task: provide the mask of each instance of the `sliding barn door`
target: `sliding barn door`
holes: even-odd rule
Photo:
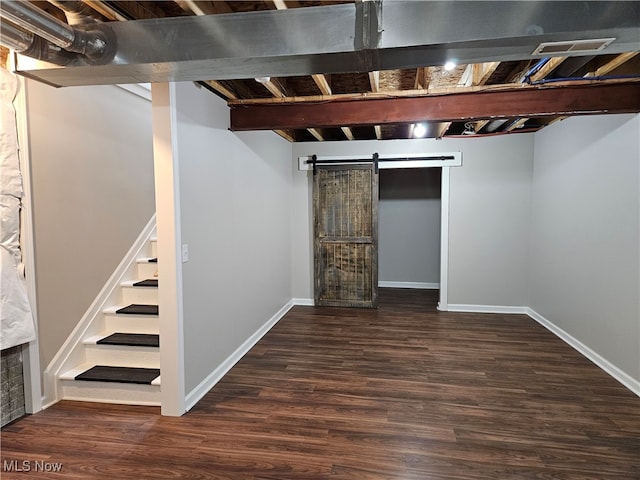
[[[364,165],[316,166],[314,176],[314,249],[315,271],[315,303],[320,306],[377,307],[378,289],[378,169],[372,164]]]

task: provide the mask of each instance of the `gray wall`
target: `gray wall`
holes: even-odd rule
[[[548,127],[536,134],[533,187],[530,274],[530,307],[635,379],[640,381],[640,298],[639,213],[640,115],[616,115],[572,118]]]
[[[530,134],[513,135],[466,139],[459,140],[463,153],[463,167],[451,169],[449,253],[449,304],[504,306],[526,306],[528,299],[527,271],[529,252],[529,238],[531,187],[534,136]]]
[[[441,168],[426,168],[424,169],[390,169],[380,170],[379,189],[379,278],[380,282],[412,282],[438,284],[440,280],[440,256]]]
[[[151,103],[115,86],[79,87],[56,89],[30,80],[27,84],[27,108],[28,112],[34,227],[36,286],[41,369],[45,369],[97,295],[154,213],[154,191],[151,116]]]
[[[290,144],[272,132],[251,132],[238,135],[228,131],[228,108],[222,100],[189,82],[177,84],[178,127],[177,138],[179,165],[182,243],[189,245],[190,262],[183,264],[185,384],[187,394],[192,390],[291,299],[291,199],[292,180]]]
[[[533,143],[533,134],[519,134],[506,136],[481,138],[399,140],[391,141],[368,141],[303,143],[293,144],[293,156],[297,166],[297,156],[310,155],[344,155],[414,153],[463,152],[463,167],[451,167],[450,186],[449,303],[507,306],[525,306],[528,298],[527,273]],[[311,232],[311,172],[295,172],[294,178],[293,225],[293,280],[294,298],[313,298]]]

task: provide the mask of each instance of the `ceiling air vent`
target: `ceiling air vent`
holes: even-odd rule
[[[611,38],[593,39],[553,42],[545,42],[540,44],[531,55],[569,55],[579,53],[588,53],[597,52],[602,50],[615,40],[615,36]]]

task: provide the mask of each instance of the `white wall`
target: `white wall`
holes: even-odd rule
[[[41,368],[43,372],[154,213],[154,199],[151,112],[150,102],[114,86],[78,87],[57,89],[32,81],[27,81],[27,112],[28,116],[33,209],[38,322]]]
[[[536,134],[533,187],[530,274],[530,307],[538,313],[634,379],[640,380],[640,297],[639,212],[640,115],[613,115],[609,116],[574,117],[546,128]]]
[[[462,152],[463,167],[451,167],[450,183],[449,252],[449,304],[513,306],[525,306],[528,298],[526,269],[528,258],[528,246],[533,145],[533,134],[518,134],[499,137],[413,140],[300,143],[293,145],[294,162],[300,156],[313,155],[344,155],[418,153]],[[294,298],[313,298],[313,255],[311,245],[312,224],[310,172],[295,172],[294,177],[293,244],[294,248],[293,280]]]
[[[228,107],[221,99],[189,82],[176,84],[177,128],[177,151],[179,160],[180,210],[182,244],[189,244],[189,262],[182,264],[183,287],[185,387],[187,394],[196,387],[281,308],[291,300],[291,192],[292,186],[291,145],[272,132],[254,132],[235,134],[228,130]]]
[[[440,256],[441,168],[426,168],[424,169],[388,169],[380,170],[379,190],[379,282],[388,282],[438,284],[440,280]]]

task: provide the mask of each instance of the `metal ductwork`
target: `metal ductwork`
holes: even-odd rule
[[[73,52],[85,56],[79,61],[87,64],[104,63],[110,60],[115,49],[115,38],[108,27],[96,24],[80,28],[74,28],[59,20],[28,2],[9,0],[3,0],[0,4],[0,17],[24,29],[69,52]]]
[[[0,28],[1,38],[1,43],[14,51],[30,57],[59,65],[66,65],[73,61],[77,54],[68,52],[36,35],[19,27],[8,21],[3,20]]]
[[[453,58],[462,63],[521,60],[545,56],[534,53],[541,43],[576,41],[591,39],[610,39],[597,54],[612,54],[640,50],[640,2],[580,1],[394,1],[367,1],[348,4],[231,14],[167,18],[108,23],[117,41],[113,58],[99,65],[81,58],[65,68],[45,68],[22,71],[25,75],[58,86],[148,82],[210,80],[376,71],[442,64]],[[588,55],[594,52],[568,52],[561,55],[575,56]],[[17,3],[4,0],[3,5]]]

